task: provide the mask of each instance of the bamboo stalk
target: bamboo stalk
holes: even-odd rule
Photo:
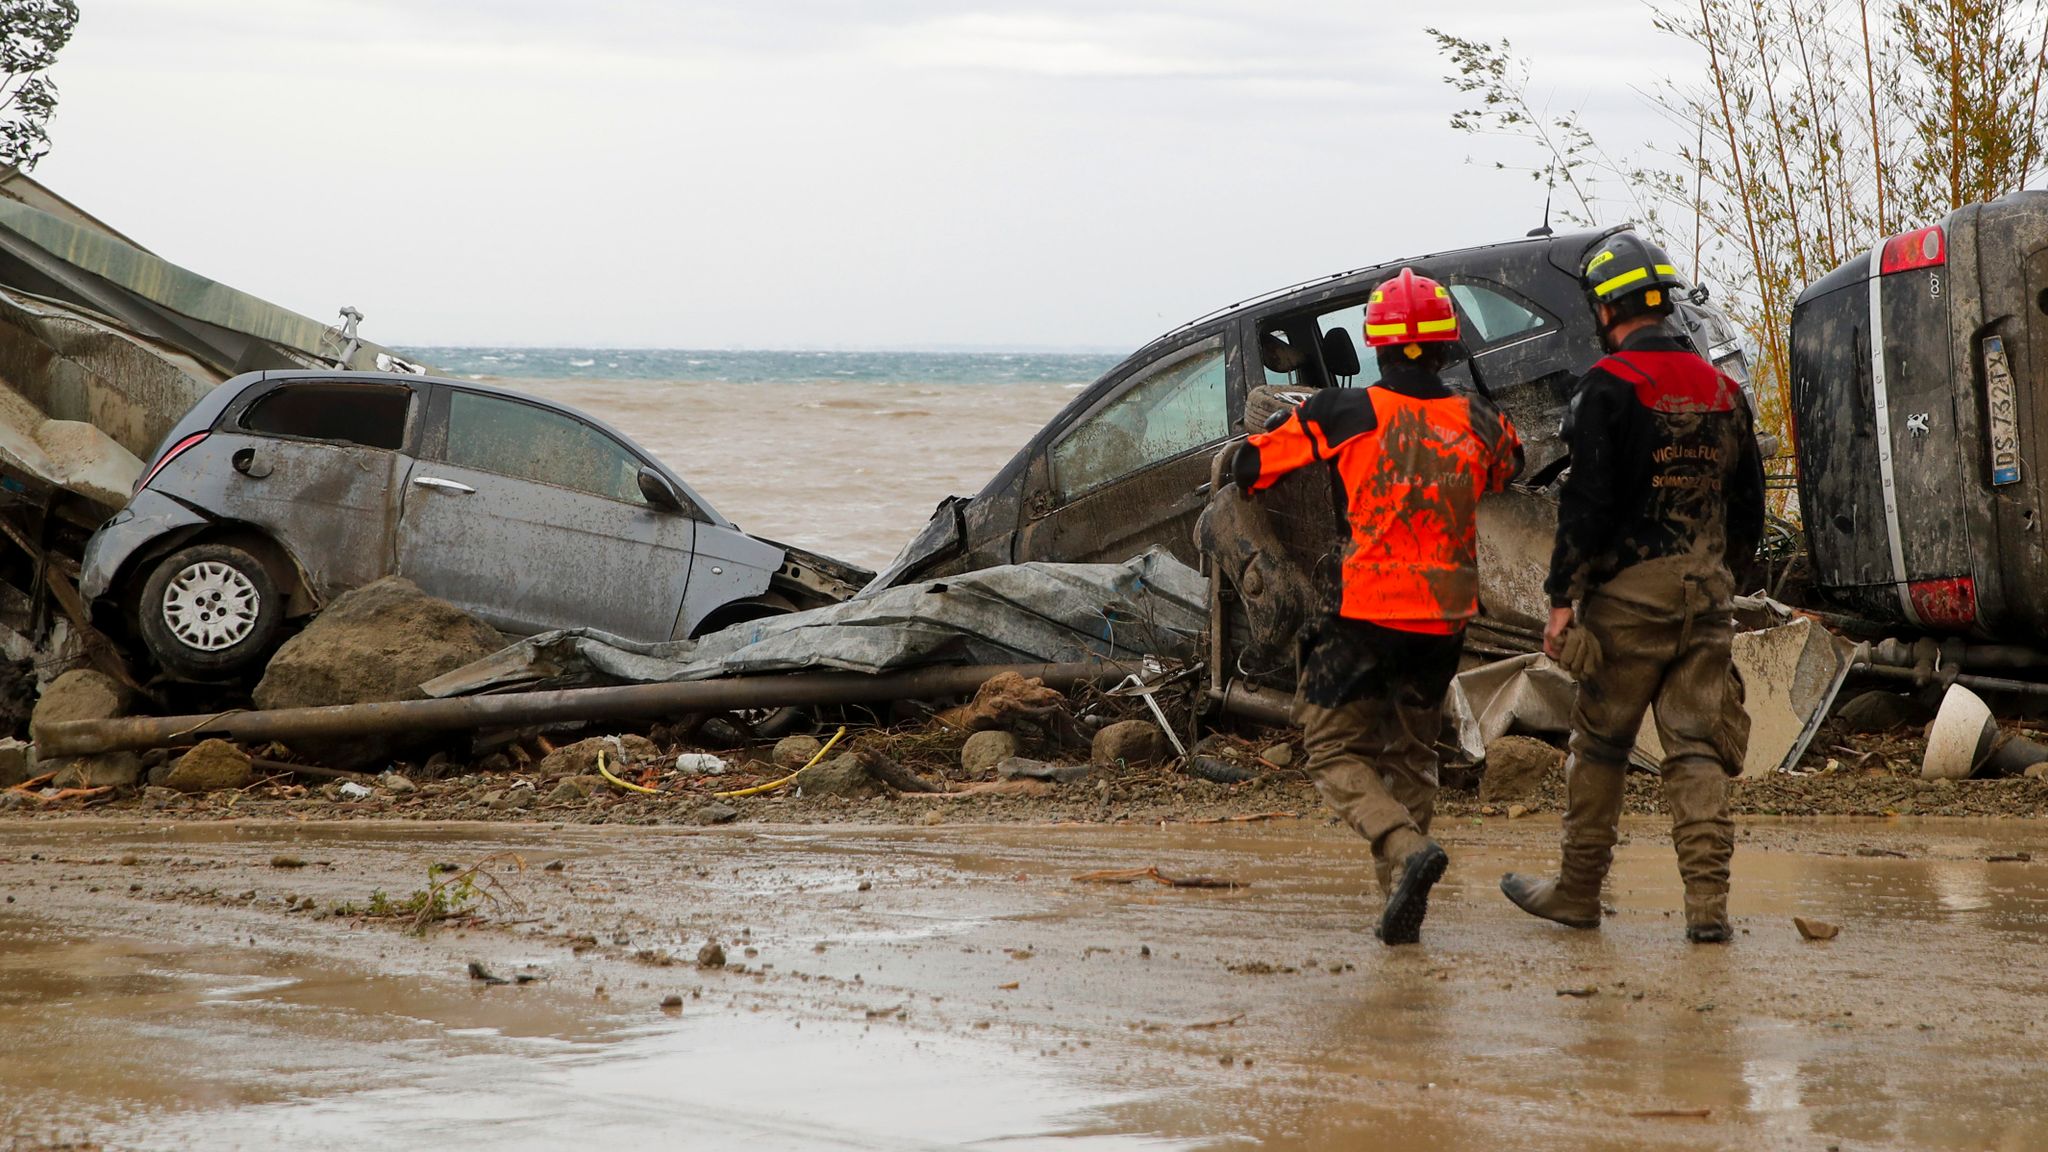
[[[1883,153],[1882,131],[1878,117],[1877,94],[1868,20],[1868,0],[1858,0],[1859,14],[1861,21],[1867,92],[1869,103],[1869,130],[1872,149],[1877,218],[1877,233],[1880,238],[1889,234],[1886,218],[1886,188],[1888,171]]]

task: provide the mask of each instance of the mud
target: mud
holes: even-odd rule
[[[1371,940],[1370,859],[1355,837],[1308,819],[1223,827],[661,830],[507,826],[73,821],[0,827],[0,1022],[12,1049],[0,1068],[0,1130],[20,1140],[96,1140],[108,1148],[619,1145],[778,1148],[1030,1147],[1271,1148],[2024,1148],[2048,1141],[2036,1001],[2048,923],[2048,825],[2014,821],[1745,821],[1735,863],[1735,944],[1701,949],[1680,940],[1678,887],[1661,821],[1629,821],[1602,933],[1574,933],[1525,918],[1493,891],[1500,872],[1549,865],[1557,826],[1537,819],[1443,821],[1453,863],[1419,947],[1386,951]],[[502,886],[416,937],[404,917],[371,912],[482,863]],[[1075,883],[1089,870],[1147,868],[1244,884],[1228,889]],[[692,960],[708,940],[721,941],[728,965],[700,970]],[[1804,940],[1793,916],[1840,927],[1833,941]],[[501,987],[470,978],[471,963],[510,981]]]

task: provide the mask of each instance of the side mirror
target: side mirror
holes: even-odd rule
[[[665,477],[651,468],[643,467],[639,470],[637,477],[639,491],[650,506],[663,511],[679,513],[685,510],[684,502]]]

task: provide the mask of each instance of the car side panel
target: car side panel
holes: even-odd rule
[[[428,593],[447,600],[506,631],[523,634],[568,627],[590,627],[638,642],[666,641],[688,577],[696,522],[684,515],[436,461],[418,461],[407,478],[397,539],[397,571]]]
[[[782,549],[749,536],[733,528],[702,523],[697,527],[695,553],[690,562],[688,586],[672,626],[673,638],[685,638],[694,634],[709,615],[726,604],[766,593],[785,555]]]
[[[388,574],[392,561],[392,533],[397,511],[394,492],[409,460],[397,452],[351,445],[276,439],[223,429],[188,450],[157,475],[150,488],[207,511],[216,518],[253,525],[280,541],[299,563],[313,593],[322,601]]]

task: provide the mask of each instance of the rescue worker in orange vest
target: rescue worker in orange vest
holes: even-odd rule
[[[1560,871],[1554,879],[1507,874],[1500,885],[1509,899],[1531,914],[1576,928],[1596,929],[1602,921],[1600,889],[1613,857],[1628,759],[1646,710],[1652,706],[1663,750],[1662,788],[1684,888],[1685,935],[1696,943],[1724,943],[1731,935],[1726,909],[1733,836],[1727,797],[1728,777],[1740,773],[1748,725],[1731,664],[1733,569],[1753,559],[1764,525],[1763,473],[1750,411],[1737,383],[1700,356],[1669,325],[1681,281],[1664,251],[1623,231],[1598,242],[1583,263],[1582,278],[1609,353],[1586,374],[1572,398],[1565,427],[1572,468],[1561,490],[1558,532],[1546,587],[1553,605],[1544,649],[1577,678]]]
[[[1520,468],[1521,446],[1512,425],[1487,399],[1450,390],[1438,374],[1460,350],[1457,315],[1444,287],[1405,268],[1371,295],[1365,315],[1365,340],[1377,353],[1382,378],[1371,388],[1323,388],[1268,432],[1251,436],[1230,461],[1230,477],[1247,493],[1267,488],[1289,471],[1319,463],[1334,468],[1350,536],[1336,589],[1325,588],[1330,611],[1303,638],[1295,716],[1304,729],[1309,771],[1325,801],[1372,846],[1386,902],[1375,933],[1387,945],[1415,943],[1427,911],[1429,891],[1448,867],[1445,851],[1428,836],[1438,784],[1437,741],[1445,695],[1459,663],[1464,625],[1477,612],[1476,511],[1482,495],[1502,490]]]

